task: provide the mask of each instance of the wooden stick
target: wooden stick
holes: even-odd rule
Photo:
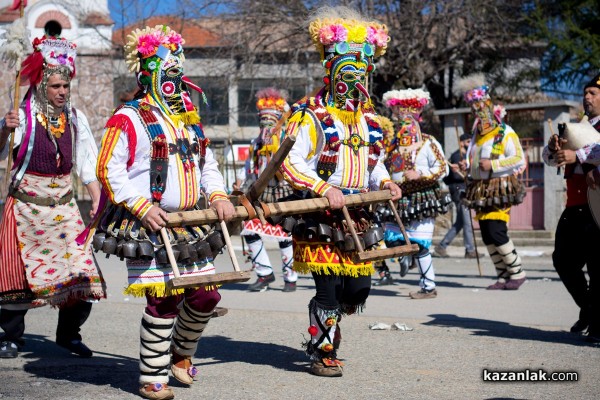
[[[296,137],[292,135],[288,135],[280,145],[280,146],[267,165],[247,191],[246,196],[251,203],[259,199],[260,196],[266,188],[269,182],[276,174],[295,143]]]
[[[296,215],[329,210],[330,208],[328,198],[317,198],[265,204],[269,211],[269,215],[280,216]],[[169,213],[167,226],[171,227],[175,226],[196,225],[215,223],[219,222],[218,216],[215,210],[209,208],[204,210],[184,211]],[[392,196],[388,189],[384,190],[345,196],[346,206],[351,207],[361,206],[367,204],[379,203],[388,201]],[[242,206],[236,206],[233,220],[244,220],[248,219],[248,211]]]
[[[390,199],[388,203],[390,207],[398,225],[404,237],[404,239],[407,245],[411,245],[411,243],[404,226],[400,216],[397,211],[395,203]]]
[[[168,258],[172,268],[173,272],[175,278],[179,278],[180,276],[179,270],[173,252],[168,235],[166,228],[160,228],[160,232],[167,254]]]
[[[225,221],[221,220],[220,224],[223,234],[229,255],[231,259],[233,267],[236,272],[240,272],[240,269],[234,249],[231,240],[228,230],[227,225]]]
[[[260,207],[256,207],[255,209],[258,218],[261,223],[261,224],[266,225],[268,224],[268,222],[265,218],[264,210]]]
[[[4,186],[8,188],[8,187],[11,182],[11,174],[13,157],[14,141],[15,133],[16,129],[11,129],[11,136],[8,151],[9,149],[8,155],[5,179],[5,183]],[[19,56],[16,63],[17,72],[18,70],[15,85],[15,92],[13,102],[13,109],[18,112],[19,108],[20,98],[21,65],[21,60]],[[20,14],[20,18],[23,18],[24,14],[24,4],[22,0],[19,6]]]
[[[473,220],[470,209],[468,207],[467,210],[469,214],[469,218],[471,223],[471,228],[475,250],[478,270],[479,276],[483,276],[482,271],[478,249],[477,243],[477,239],[475,235]],[[454,121],[455,132],[457,137],[457,141],[459,148],[460,162],[463,159],[462,154],[462,149],[460,143],[460,136],[458,131],[458,127],[456,117]],[[466,188],[467,182],[468,172],[463,177]],[[492,172],[490,169],[490,174]]]
[[[359,253],[360,253],[364,252],[364,250],[354,227],[353,221],[346,206],[345,205],[342,209],[343,214],[346,221],[348,225],[348,229],[349,229],[355,243],[356,249]]]
[[[11,182],[11,174],[13,158],[13,152],[15,139],[15,135],[16,129],[12,128],[10,136],[11,135],[9,143],[7,164],[6,169],[5,181],[4,186],[8,187]],[[16,78],[15,89],[15,94],[13,104],[13,109],[18,112],[19,108],[20,88],[20,81],[21,77],[20,68]]]

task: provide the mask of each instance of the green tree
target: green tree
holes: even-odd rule
[[[543,42],[547,44],[546,52],[542,60],[541,70],[542,80],[542,88],[546,91],[562,94],[571,94],[568,88],[572,86],[578,95],[583,82],[600,71],[600,0],[537,0],[529,7],[527,20],[530,30],[530,39]]]

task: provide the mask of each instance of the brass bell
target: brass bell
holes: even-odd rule
[[[280,225],[283,220],[283,217],[278,215],[272,215],[267,218],[267,220],[268,222],[273,225]]]
[[[332,230],[330,226],[326,224],[322,223],[319,223],[317,229],[318,236],[321,241],[327,242],[331,242],[332,240]]]
[[[364,248],[369,248],[375,245],[379,242],[378,237],[377,231],[374,229],[370,229],[365,232],[364,233],[362,237],[365,244]]]
[[[117,244],[116,251],[116,255],[121,258],[122,261],[124,259],[123,252],[123,245],[127,242],[123,239],[121,239]]]
[[[212,251],[210,246],[208,242],[207,242],[203,240],[201,241],[196,242],[194,246],[200,260],[204,260],[210,257],[212,257]]]
[[[166,249],[163,247],[164,248],[160,248],[155,254],[155,262],[158,264],[165,264],[169,263],[169,261]]]
[[[154,257],[154,248],[152,244],[146,241],[141,241],[143,242],[139,242],[137,249],[137,257],[142,260],[147,261],[151,261]]]
[[[344,251],[348,252],[356,250],[355,249],[355,244],[354,240],[352,236],[348,234],[348,235],[345,236],[344,243]]]
[[[306,227],[306,221],[301,218],[297,220],[293,230],[292,235],[297,237],[299,238],[303,238],[304,236],[305,231]]]
[[[311,219],[312,220],[307,220],[304,232],[304,238],[309,239],[313,239],[317,237],[318,228],[316,223],[315,221]]]
[[[281,223],[282,228],[286,233],[290,233],[293,231],[296,224],[296,219],[293,217],[289,216],[284,219],[282,225]]]
[[[222,249],[225,245],[225,243],[221,232],[216,230],[212,232],[207,236],[206,240],[210,246],[212,254],[213,259],[220,253]]]
[[[117,242],[116,238],[112,237],[108,237],[107,239],[106,237],[102,245],[102,251],[107,254],[111,255],[116,253],[117,246]]]
[[[191,263],[196,263],[199,259],[198,254],[193,244],[186,244],[186,246],[188,250],[189,257],[188,261]]]
[[[101,250],[103,246],[103,244],[106,238],[106,234],[103,232],[99,232],[94,235],[92,240],[92,244],[93,248],[96,252]]]
[[[174,253],[176,248],[179,252],[179,256],[178,254],[177,260],[182,262],[186,262],[189,260],[190,256],[188,248],[188,245],[184,243],[180,243],[175,246],[173,246]]]
[[[341,229],[334,229],[333,232],[333,241],[338,248],[343,249],[344,244],[345,240],[344,238],[344,234]]]
[[[177,261],[179,260],[180,252],[180,251],[177,246],[172,246],[172,252],[175,260]]]
[[[126,241],[122,246],[122,253],[123,257],[130,259],[132,259],[136,258],[137,254],[137,249],[138,245],[136,241],[130,240],[131,241]]]

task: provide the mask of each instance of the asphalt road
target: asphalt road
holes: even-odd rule
[[[346,365],[343,378],[316,377],[306,372],[309,364],[300,344],[308,335],[307,303],[315,292],[310,276],[300,276],[296,293],[282,293],[281,271],[276,270],[277,280],[267,292],[249,293],[245,283],[223,286],[221,306],[229,308],[227,316],[212,319],[201,341],[194,361],[200,371],[198,381],[190,388],[171,380],[177,399],[396,399],[594,399],[600,398],[600,349],[567,331],[577,318],[577,309],[552,268],[549,248],[520,248],[529,280],[517,291],[486,291],[485,287],[492,282],[493,267],[488,257],[482,259],[483,278],[478,275],[476,261],[459,258],[464,250],[450,247],[451,259],[434,259],[439,293],[435,300],[410,300],[408,292],[417,289],[418,275],[413,271],[400,280],[397,263],[392,267],[397,285],[372,289],[364,314],[344,318],[341,323],[343,339],[339,355]],[[93,358],[82,360],[53,343],[58,311],[47,308],[29,311],[26,322],[26,347],[17,359],[0,359],[0,399],[137,399],[139,329],[143,300],[123,296],[125,269],[120,261],[99,256],[99,261],[109,286],[109,298],[95,305],[89,321],[83,327],[84,342],[96,352]],[[540,371],[548,372],[577,372],[577,382],[484,382],[485,371]],[[368,329],[375,322],[406,324],[412,331]],[[225,253],[216,260],[219,271],[231,271],[230,261]],[[269,246],[272,260],[279,258],[275,247]],[[234,238],[235,246],[242,261],[238,238]]]

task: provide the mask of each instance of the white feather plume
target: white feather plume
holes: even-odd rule
[[[456,95],[462,95],[468,91],[485,85],[485,77],[483,73],[474,73],[476,74],[469,75],[458,80],[456,82],[454,86],[454,91]]]
[[[26,26],[25,18],[19,18],[7,26],[5,31],[0,36],[0,41],[2,44],[0,47],[0,59],[9,63],[9,68],[13,68],[17,63],[19,64],[32,50],[29,38],[29,31]],[[16,67],[20,68],[20,64]]]

